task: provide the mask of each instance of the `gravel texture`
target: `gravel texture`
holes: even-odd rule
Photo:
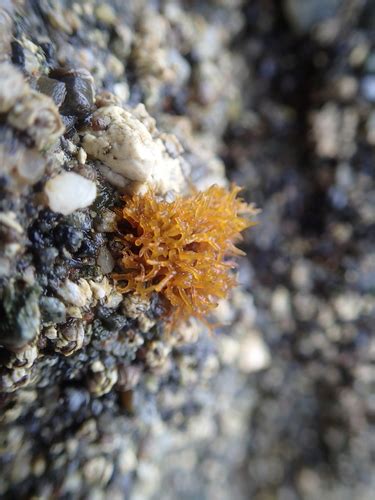
[[[375,109],[375,9],[370,0],[288,0],[124,1],[2,0],[0,8],[0,498],[180,499],[331,500],[371,499],[374,491],[375,275]],[[123,191],[142,191],[145,179],[163,194],[172,189],[183,194],[192,183],[199,189],[232,181],[244,187],[244,198],[262,208],[258,226],[247,233],[241,246],[248,256],[239,262],[239,287],[216,309],[217,330],[213,333],[195,321],[167,335],[158,296],[147,301],[117,292],[111,277],[119,247],[113,237],[114,210]],[[101,137],[127,158],[126,166],[95,141]],[[56,186],[70,194],[55,200],[51,187]],[[139,163],[147,159],[147,174],[139,174]]]

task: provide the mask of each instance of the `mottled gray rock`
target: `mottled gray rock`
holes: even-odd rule
[[[0,307],[0,344],[4,345],[11,348],[19,348],[32,341],[39,334],[40,324],[40,313],[38,301],[39,301],[40,288],[37,286],[31,286],[21,282],[15,283],[11,282],[4,290],[2,300]]]

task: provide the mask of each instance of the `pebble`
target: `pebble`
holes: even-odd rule
[[[70,214],[79,209],[85,208],[91,205],[95,199],[97,194],[96,185],[95,183],[73,172],[64,172],[47,181],[44,191],[48,199],[48,206],[52,211],[66,215]]]
[[[66,89],[66,85],[63,83],[45,76],[39,78],[37,83],[38,87],[37,87],[39,91],[46,95],[50,96],[58,107],[60,107],[64,101],[67,93]]]
[[[343,321],[353,321],[357,319],[362,309],[362,304],[361,297],[355,293],[351,293],[347,292],[340,295],[335,299],[334,304],[335,309],[339,317]]]
[[[370,145],[375,146],[375,111],[372,111],[369,116],[366,125],[367,137],[367,141],[368,141]]]
[[[27,86],[21,72],[11,64],[3,61],[0,65],[0,73],[2,76],[0,82],[0,113],[8,112],[13,106],[19,98],[27,92]]]
[[[125,474],[136,469],[138,461],[137,462],[137,457],[134,451],[131,447],[127,447],[123,450],[121,450],[119,458],[119,465],[118,463],[119,468],[123,474]]]
[[[364,97],[369,101],[373,103],[375,102],[375,75],[367,75],[362,79],[361,86],[361,90]]]
[[[19,348],[24,346],[36,338],[40,330],[40,319],[39,298],[40,290],[35,286],[17,286],[11,281],[3,294],[0,312],[0,344],[9,347]]]
[[[260,336],[261,335],[255,333],[248,336],[241,344],[239,358],[239,367],[242,372],[246,373],[250,373],[262,370],[270,366],[271,360],[270,352],[267,346]]]
[[[334,15],[342,0],[286,0],[284,3],[287,17],[290,22],[297,31],[308,32],[314,25],[330,18]]]
[[[107,25],[111,25],[115,24],[117,18],[116,15],[115,11],[113,9],[109,4],[101,3],[96,7],[95,12],[97,19],[103,23]]]
[[[271,307],[272,311],[276,318],[285,320],[291,318],[291,312],[290,293],[285,287],[279,286],[275,290],[272,296]]]
[[[115,264],[114,260],[110,252],[107,247],[104,246],[100,248],[97,259],[97,263],[100,267],[102,271],[103,274],[107,274],[111,272],[112,272],[113,269]]]
[[[93,77],[87,69],[82,68],[71,70],[67,70],[63,68],[57,68],[50,73],[51,77],[65,84],[67,93],[65,98],[61,106],[60,111],[62,115],[74,117],[78,119],[83,119],[89,115],[93,108],[95,90]]]
[[[331,158],[335,158],[338,154],[339,146],[340,112],[336,105],[329,103],[320,110],[312,114],[312,130],[317,152],[319,156]]]

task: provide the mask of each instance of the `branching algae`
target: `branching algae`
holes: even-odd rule
[[[258,211],[237,196],[241,188],[233,185],[230,190],[214,185],[205,191],[196,192],[189,196],[180,196],[171,202],[160,200],[152,190],[143,195],[124,197],[124,207],[118,211],[118,222],[119,238],[123,245],[120,265],[123,271],[114,276],[118,282],[119,290],[124,293],[131,292],[146,298],[155,292],[162,294],[169,316],[175,324],[192,316],[202,320],[217,306],[218,300],[227,296],[228,292],[237,283],[233,271],[236,266],[233,257],[244,254],[236,245],[241,239],[241,231],[256,224],[252,218]]]

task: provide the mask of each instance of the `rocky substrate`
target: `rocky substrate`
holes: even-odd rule
[[[370,1],[268,1],[214,0],[203,2],[17,0],[0,3],[0,404],[1,412],[0,497],[19,498],[244,499],[368,499],[373,491],[374,351],[375,288],[374,221],[375,74],[373,37],[375,26],[375,11]],[[216,309],[214,320],[220,325],[213,334],[196,321],[167,333],[161,302],[156,294],[149,300],[119,293],[112,279],[118,248],[114,235],[116,209],[123,193],[142,192],[148,184],[163,197],[187,193],[192,185],[202,190],[213,184],[228,185],[228,178],[245,187],[244,197],[261,207],[260,224],[246,236],[242,246],[249,256],[240,262],[238,289]]]

